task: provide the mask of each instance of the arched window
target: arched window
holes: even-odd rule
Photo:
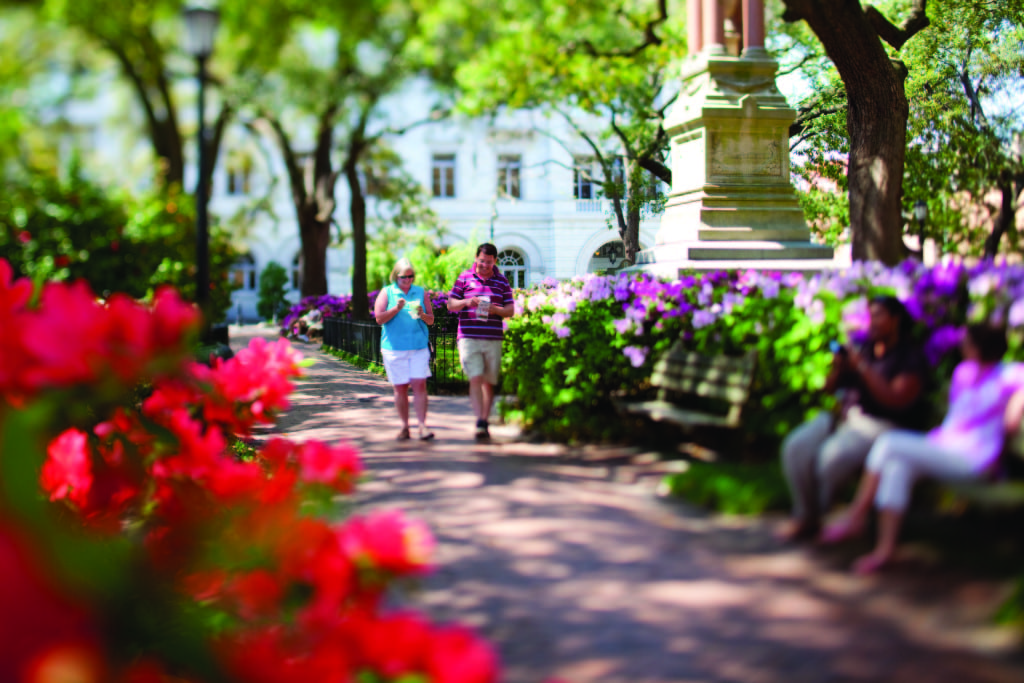
[[[232,268],[230,277],[232,282],[239,290],[246,291],[256,290],[257,286],[257,273],[255,260],[250,254],[246,253],[239,256]]]
[[[525,258],[521,253],[513,249],[504,249],[498,253],[497,264],[499,271],[506,277],[513,288],[525,288],[527,284],[527,267]]]
[[[295,255],[292,261],[291,272],[291,279],[292,289],[297,290],[301,290],[302,280],[302,258],[301,251]]]
[[[591,256],[588,266],[588,272],[603,271],[620,267],[625,254],[624,246],[621,240],[616,239],[607,242],[600,246]],[[641,243],[640,250],[645,247]]]

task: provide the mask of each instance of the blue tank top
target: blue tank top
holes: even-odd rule
[[[404,351],[428,348],[428,331],[426,323],[419,319],[413,319],[409,313],[409,302],[421,304],[421,310],[424,297],[424,291],[422,287],[415,285],[410,287],[408,294],[404,294],[397,285],[393,284],[386,287],[387,297],[387,309],[393,309],[400,298],[407,300],[404,308],[388,322],[382,326],[381,348],[387,350]]]

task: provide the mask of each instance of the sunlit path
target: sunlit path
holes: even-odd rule
[[[359,445],[372,478],[357,494],[361,508],[398,506],[428,522],[438,538],[438,569],[408,601],[441,620],[457,620],[474,625],[499,646],[509,683],[537,683],[556,676],[572,682],[785,681],[1024,681],[1024,661],[1014,653],[1012,632],[989,625],[992,612],[1006,594],[1006,584],[958,575],[942,568],[926,571],[907,568],[867,579],[845,572],[849,557],[781,546],[770,537],[771,520],[722,518],[659,501],[652,493],[655,480],[641,467],[616,466],[628,452],[602,448],[569,453],[563,446],[514,443],[511,427],[495,427],[495,444],[479,445],[472,440],[473,421],[465,397],[431,398],[430,423],[437,435],[435,443],[394,442],[397,423],[387,381],[321,355],[309,344],[302,350],[319,360],[296,393],[293,408],[273,431],[294,437],[346,438]],[[233,343],[243,343],[247,329],[233,331]],[[579,464],[578,458],[604,459],[604,464]]]

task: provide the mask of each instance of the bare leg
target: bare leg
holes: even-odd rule
[[[469,378],[469,389],[471,406],[475,416],[478,420],[485,418],[486,414],[481,412],[483,400],[483,387],[485,384],[483,375]]]
[[[494,386],[486,382],[481,383],[481,410],[480,419],[487,420],[491,412],[494,396]]]
[[[902,523],[903,515],[901,511],[884,509],[879,511],[879,520],[878,539],[875,549],[870,553],[856,560],[853,566],[853,572],[860,574],[865,574],[873,572],[889,563],[893,556]]]
[[[869,514],[878,489],[880,478],[879,473],[866,470],[859,486],[853,502],[841,519],[825,528],[819,538],[821,543],[837,543],[861,535],[865,530]]]
[[[412,379],[411,386],[414,393],[414,406],[418,424],[421,430],[425,429],[428,406],[428,399],[426,385],[426,378],[420,379]]]
[[[395,404],[403,429],[408,429],[409,415],[408,384],[394,385]]]

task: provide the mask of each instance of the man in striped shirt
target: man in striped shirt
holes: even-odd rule
[[[478,247],[473,266],[459,275],[449,295],[447,306],[449,311],[459,313],[457,343],[462,369],[469,379],[471,405],[477,419],[475,436],[479,440],[489,439],[488,424],[500,364],[503,335],[503,319],[514,315],[514,301],[511,287],[507,279],[496,269],[497,249],[493,244],[485,243]]]

